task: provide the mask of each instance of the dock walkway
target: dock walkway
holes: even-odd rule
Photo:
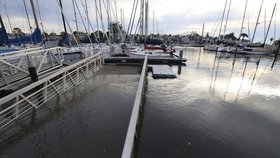
[[[110,158],[121,157],[123,146],[135,97],[136,90],[139,82],[141,66],[125,66],[105,65],[90,78],[70,91],[46,104],[47,108],[36,112],[35,122],[35,126],[25,125],[31,130],[24,130],[17,140],[12,143],[17,145],[0,146],[0,157],[30,157],[30,155],[35,155],[38,157],[58,157],[62,158],[73,157],[103,157]],[[39,120],[46,111],[47,114],[42,121]],[[0,137],[4,134],[0,132]]]

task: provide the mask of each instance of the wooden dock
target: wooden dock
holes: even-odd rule
[[[154,78],[176,78],[176,75],[168,65],[149,65],[150,69],[151,68],[153,76],[152,74],[153,79]]]

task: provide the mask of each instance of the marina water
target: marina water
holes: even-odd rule
[[[149,157],[172,158],[207,158],[211,157],[220,158],[265,158],[263,157],[275,158],[280,157],[279,144],[280,146],[280,108],[279,104],[280,100],[280,64],[272,65],[275,58],[266,56],[248,56],[227,54],[212,52],[205,52],[199,48],[189,48],[184,51],[184,56],[188,60],[177,79],[165,80],[154,80],[149,78],[148,90],[146,95],[146,99],[141,136],[138,153],[139,157],[144,158]],[[173,65],[173,70],[177,71],[178,67]]]
[[[265,158],[280,158],[279,148],[280,144],[280,109],[279,105],[280,97],[280,67],[279,62],[273,64],[274,56],[250,56],[227,54],[212,52],[205,52],[200,48],[186,48],[183,55],[187,59],[186,66],[172,66],[173,71],[179,73],[176,79],[153,79],[149,73],[140,133],[137,144],[136,157],[143,158],[207,158],[211,157],[220,158]],[[102,157],[111,158],[120,157],[139,78],[140,67],[132,66],[104,66],[100,71],[83,84],[52,102],[56,107],[49,110],[46,118],[0,146],[0,157],[80,157]]]

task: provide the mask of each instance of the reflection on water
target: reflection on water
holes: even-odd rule
[[[201,49],[189,50],[185,53],[187,56],[188,61],[187,66],[194,70],[193,68],[196,68],[194,73],[187,77],[191,77],[196,80],[195,84],[201,88],[205,88],[208,87],[210,95],[213,95],[223,97],[227,101],[232,101],[236,102],[239,98],[240,99],[251,96],[249,94],[256,94],[263,95],[268,97],[273,96],[279,96],[280,87],[277,83],[277,73],[279,73],[279,65],[275,62],[275,57],[259,56],[247,56],[241,55],[227,54],[216,52],[205,52]],[[273,70],[274,66],[276,66],[276,70]]]
[[[167,80],[155,80],[149,77],[149,81],[145,105],[141,139],[139,143],[139,148],[138,157],[158,157],[165,158],[174,157],[179,158],[192,157],[196,158],[213,157],[233,157],[231,158],[248,157],[268,157],[272,158],[280,157],[280,152],[278,148],[280,144],[280,109],[279,105],[280,97],[280,70],[279,61],[274,62],[276,58],[267,56],[248,56],[210,52],[205,52],[198,48],[189,48],[184,51],[184,55],[187,59],[186,66],[181,68],[181,73],[177,79]],[[180,68],[174,65],[172,68],[175,72]]]

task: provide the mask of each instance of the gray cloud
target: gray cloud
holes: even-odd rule
[[[213,26],[213,23],[215,23],[220,12],[221,8],[217,8],[216,10],[199,12],[197,14],[197,8],[192,8],[192,6],[188,6],[183,13],[173,13],[165,15],[158,17],[159,30],[163,30],[163,33],[167,32],[176,32],[176,30],[182,31],[183,30],[188,31],[192,26],[201,27],[204,22],[207,29],[211,30]],[[43,22],[48,31],[54,31],[59,32],[63,30],[62,27],[61,16],[58,5],[56,0],[38,0],[40,9],[40,12],[42,16]],[[1,10],[1,14],[7,26],[7,18],[4,11],[3,4],[6,3],[7,11],[10,17],[13,27],[17,27],[25,25],[27,26],[27,23],[23,24],[19,24],[13,19],[18,18],[25,18],[25,13],[22,0],[2,0],[0,6]],[[229,21],[228,32],[239,32],[243,13],[239,11],[243,9],[244,5],[234,5],[231,10],[229,18],[230,22]],[[74,17],[72,2],[71,0],[62,0],[65,14],[71,25],[71,26],[75,26],[73,21]],[[88,0],[88,4],[90,11],[91,9],[90,15],[92,24],[95,25],[95,6],[92,0]],[[29,0],[25,0],[27,5],[29,16],[34,27],[33,17]],[[131,0],[120,0],[116,2],[119,4],[133,5],[132,4]],[[258,35],[260,39],[263,38],[263,26],[260,25]],[[254,17],[257,15],[250,15],[253,19],[250,19],[251,23],[251,32],[253,29],[253,24],[256,19]],[[127,17],[129,17],[131,11],[131,7],[125,11]],[[271,10],[267,10],[267,20],[271,14]],[[151,33],[152,22],[150,19],[150,31]],[[273,27],[270,32],[272,33],[268,36],[273,36]],[[83,27],[80,18],[79,23],[80,27]],[[79,3],[80,9],[82,8],[79,0],[76,1]],[[128,23],[129,19],[124,20]],[[84,16],[84,11],[82,10],[81,11]],[[258,8],[260,6],[254,5]],[[119,6],[120,9],[123,6]],[[279,21],[277,26],[279,27]],[[105,15],[105,12],[102,14]],[[37,0],[33,1],[37,2]]]

